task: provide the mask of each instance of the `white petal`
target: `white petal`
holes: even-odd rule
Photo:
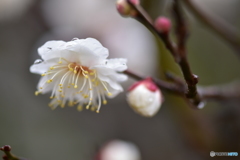
[[[50,67],[58,62],[58,59],[54,58],[56,59],[52,59],[45,61],[44,61],[41,63],[37,64],[33,64],[30,68],[30,72],[37,74],[42,74],[46,72],[49,68]]]
[[[108,83],[110,87],[111,87],[116,90],[123,91],[123,90],[122,86],[115,81],[113,80],[109,77],[99,74],[98,73],[98,78],[102,81],[104,81]]]
[[[38,49],[38,52],[42,59],[45,60],[53,58],[57,55],[55,54],[59,54],[59,50],[61,46],[62,46],[67,42],[61,41],[49,41],[47,42],[42,46]]]
[[[86,38],[88,39],[74,40],[72,43],[71,41],[72,45],[68,45],[67,48],[67,49],[81,54],[81,55],[83,54],[85,55],[97,57],[105,59],[107,58],[109,54],[108,49],[102,46],[100,42],[95,39],[91,38]],[[87,53],[83,52],[86,51],[87,51]]]
[[[120,58],[117,58],[113,59],[109,59],[107,62],[106,66],[107,68],[111,68],[115,70],[116,71],[122,72],[123,71],[127,69],[127,64],[126,66],[127,60],[128,59]]]

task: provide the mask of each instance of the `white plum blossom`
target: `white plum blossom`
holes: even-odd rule
[[[94,111],[99,112],[102,103],[106,104],[107,102],[105,97],[114,98],[118,93],[123,91],[122,87],[118,82],[126,81],[127,76],[118,72],[121,72],[127,69],[126,64],[127,60],[122,58],[114,59],[107,59],[109,54],[108,49],[102,46],[100,42],[93,38],[81,39],[74,38],[73,40],[68,42],[60,41],[48,41],[43,46],[38,49],[38,52],[42,59],[43,60],[36,60],[34,64],[30,68],[31,73],[41,74],[42,76],[38,84],[37,90],[34,94],[38,95],[39,93],[44,94],[51,91],[50,99],[52,99],[49,105],[53,110],[58,106],[64,107],[67,102],[69,106],[78,105],[77,109],[81,111],[85,105],[88,110],[90,108]]]
[[[152,80],[151,78],[147,78],[147,79],[137,82],[130,87],[129,92],[127,96],[127,99],[129,104],[135,112],[143,116],[147,117],[151,117],[155,115],[158,111],[160,109],[161,105],[163,102],[163,98],[162,94],[160,90]]]

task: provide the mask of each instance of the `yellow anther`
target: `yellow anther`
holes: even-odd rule
[[[71,107],[74,105],[72,101],[69,101],[68,106]]]
[[[77,88],[79,86],[75,85],[74,88]]]
[[[59,92],[62,92],[62,90],[59,90]]]
[[[74,70],[74,74],[77,74],[77,70]]]
[[[95,107],[91,107],[91,111],[95,111],[97,109]]]
[[[105,106],[107,104],[107,100],[104,100],[103,103]]]
[[[58,87],[61,89],[63,89],[63,87]]]
[[[59,103],[63,102],[61,100],[57,100],[58,104]]]
[[[40,76],[45,76],[47,74],[43,74]]]
[[[82,111],[83,110],[83,106],[79,105],[78,105],[77,109],[78,111]]]
[[[112,93],[108,92],[108,96],[112,96]]]
[[[87,104],[86,109],[89,109],[90,107],[90,105],[88,105]]]
[[[50,99],[53,99],[55,97],[51,96],[50,95]]]
[[[96,80],[94,79],[90,80],[93,82]]]
[[[59,84],[59,86],[62,86],[62,84]]]
[[[50,79],[46,81],[48,82],[46,83],[50,83],[54,80]]]
[[[54,68],[55,67],[50,67],[50,70],[53,70]]]
[[[88,98],[89,96],[88,95],[84,95],[84,98]]]
[[[49,103],[48,106],[52,108],[53,106],[53,104]]]
[[[88,100],[92,101],[94,99],[91,98]]]
[[[89,90],[92,90],[92,88],[89,88]]]
[[[64,98],[65,97],[62,93],[61,97]]]
[[[60,105],[62,109],[63,108],[66,106],[63,104]]]
[[[74,105],[78,104],[76,103],[78,102],[73,102]]]
[[[73,71],[73,68],[69,68],[70,71]]]
[[[60,64],[63,62],[61,61],[57,62]]]
[[[41,89],[43,89],[43,87],[38,88]]]
[[[88,79],[88,76],[86,75],[83,76],[87,79]]]
[[[97,110],[96,113],[99,113],[101,111]]]
[[[94,75],[94,72],[90,72],[90,75]]]
[[[88,74],[89,72],[88,71],[84,71],[84,73]]]
[[[71,83],[71,85],[74,85],[74,83]]]
[[[69,89],[71,86],[68,86]]]
[[[35,91],[35,96],[38,96],[40,92],[39,91]]]

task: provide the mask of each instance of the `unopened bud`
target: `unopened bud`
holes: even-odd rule
[[[160,16],[162,17],[157,18],[154,25],[157,31],[161,33],[166,33],[170,31],[171,27],[171,22],[168,18],[164,17]]]
[[[136,16],[137,12],[133,7],[132,9],[132,6],[126,1],[128,0],[119,0],[116,2],[116,6],[118,11],[121,15],[126,17],[128,16],[132,16],[132,17]],[[131,0],[131,3],[135,5],[139,5],[140,1],[139,3],[139,0]]]
[[[163,101],[163,97],[160,90],[152,80],[151,78],[147,78],[147,79],[140,81],[134,84],[130,87],[129,92],[127,96],[127,99],[129,104],[132,108],[134,111],[143,116],[147,117],[151,117],[155,115],[158,111],[160,108]]]
[[[140,153],[137,147],[137,146],[132,143],[119,140],[115,140],[111,141],[105,145],[104,146],[101,150],[99,156],[98,160],[140,160],[141,158]]]
[[[3,148],[4,151],[9,152],[11,151],[11,147],[9,145],[5,145]]]

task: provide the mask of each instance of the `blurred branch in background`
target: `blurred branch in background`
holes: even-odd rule
[[[28,160],[24,158],[20,158],[16,156],[11,153],[11,147],[8,145],[6,145],[0,148],[0,150],[1,150],[6,154],[2,156],[4,157],[2,157],[3,159],[4,160]]]
[[[220,18],[210,14],[207,14],[207,12],[201,8],[200,8],[191,0],[184,0],[184,2],[189,10],[195,15],[197,19],[210,28],[213,32],[217,33],[217,34],[231,45],[235,50],[238,56],[240,56],[240,33],[234,27],[229,24],[225,22],[221,19]]]
[[[233,82],[221,85],[211,86],[203,87],[199,87],[199,92],[201,96],[204,100],[211,101],[209,100],[220,101],[233,101],[231,100],[239,101],[238,103],[240,103],[240,85],[240,81],[235,81]]]

